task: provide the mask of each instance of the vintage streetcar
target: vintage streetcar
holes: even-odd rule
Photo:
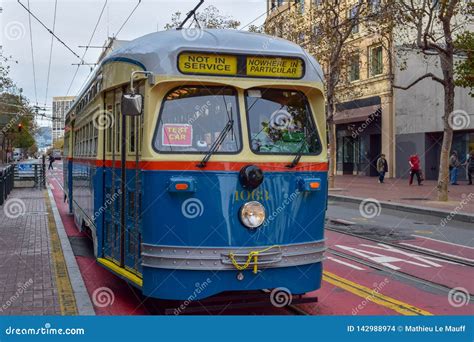
[[[324,225],[327,202],[327,159],[325,109],[321,68],[315,59],[297,45],[279,38],[234,30],[172,30],[150,34],[131,41],[108,54],[101,62],[66,115],[64,176],[69,207],[79,229],[91,232],[96,260],[99,264],[140,289],[145,296],[175,300],[204,298],[227,291],[243,291],[284,288],[293,294],[304,294],[319,288],[321,283],[324,242]]]

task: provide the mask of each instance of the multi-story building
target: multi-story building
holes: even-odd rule
[[[347,42],[351,47],[351,54],[341,71],[341,81],[337,90],[338,96],[337,112],[334,118],[336,129],[336,160],[337,174],[357,174],[374,176],[377,174],[375,166],[377,158],[383,153],[388,161],[390,177],[405,177],[408,171],[408,157],[413,153],[418,153],[427,179],[436,179],[438,174],[440,151],[443,133],[443,91],[441,85],[428,79],[422,81],[407,91],[394,88],[394,85],[406,86],[428,70],[441,76],[441,70],[433,58],[427,59],[415,51],[406,48],[406,44],[399,40],[396,30],[381,34],[360,22],[353,30]],[[267,0],[268,16],[266,20],[266,28],[268,33],[293,40],[314,54],[316,58],[322,62],[323,70],[327,70],[316,49],[311,48],[312,41],[301,32],[285,32],[298,30],[288,21],[295,20],[295,11],[311,26],[313,6],[320,4],[322,0],[305,0],[291,1]],[[467,123],[454,132],[453,149],[457,150],[462,159],[469,151],[474,149],[474,102],[466,89],[456,87],[455,108],[460,111]],[[342,16],[350,15],[351,5],[356,4],[358,0],[342,0],[348,3]],[[381,1],[373,1],[378,7]]]
[[[58,140],[62,138],[64,134],[65,114],[69,109],[73,102],[75,97],[73,96],[63,96],[61,97],[53,97],[52,112],[52,142],[53,144]]]

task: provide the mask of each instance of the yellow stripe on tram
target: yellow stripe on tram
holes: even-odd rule
[[[395,311],[403,315],[433,315],[433,314],[409,304],[384,295],[375,291],[372,289],[345,279],[325,270],[323,273],[323,280],[331,284],[343,289],[367,300],[383,306]]]
[[[45,200],[48,216],[48,224],[50,236],[51,246],[52,267],[53,267],[58,294],[61,315],[77,315],[78,313],[76,302],[63,253],[54,217],[53,215],[51,203],[47,191],[44,191]]]
[[[133,282],[137,285],[141,287],[142,287],[143,283],[143,279],[139,277],[133,273],[117,265],[113,262],[104,258],[97,258],[97,261],[104,266],[119,275]]]

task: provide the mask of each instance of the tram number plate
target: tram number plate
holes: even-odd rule
[[[201,74],[233,75],[237,74],[237,57],[229,55],[219,55],[195,53],[183,53],[179,55],[179,70],[184,73]]]

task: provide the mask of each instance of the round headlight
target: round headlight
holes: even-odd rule
[[[257,228],[263,224],[265,220],[266,216],[265,210],[264,206],[260,203],[256,201],[253,201],[246,203],[241,207],[240,212],[240,218],[242,223],[247,227],[252,229]]]

